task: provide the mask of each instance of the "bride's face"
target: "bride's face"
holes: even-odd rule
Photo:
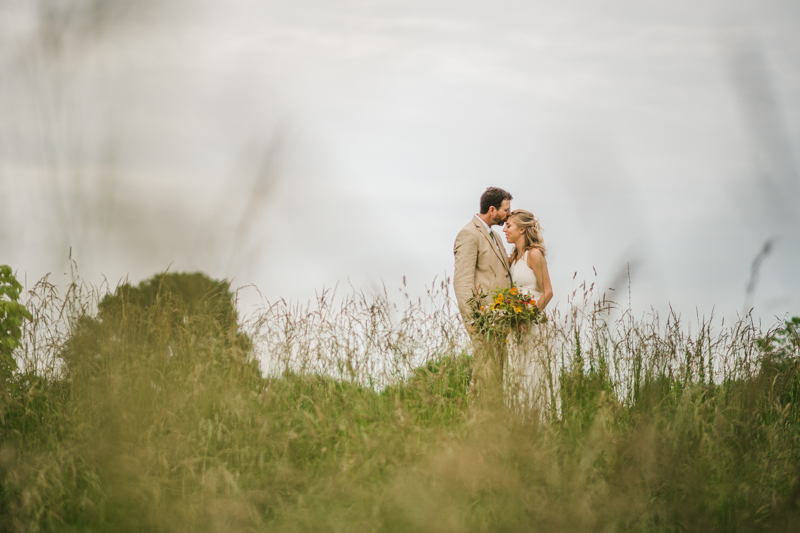
[[[520,228],[516,225],[512,219],[508,219],[505,224],[503,230],[506,236],[507,242],[511,243],[515,243],[522,236],[522,232]]]

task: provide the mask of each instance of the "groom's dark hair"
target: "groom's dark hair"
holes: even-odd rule
[[[495,187],[490,187],[480,196],[480,214],[486,214],[491,206],[493,206],[499,210],[504,200],[509,200],[510,202],[513,198],[510,193],[502,189]]]

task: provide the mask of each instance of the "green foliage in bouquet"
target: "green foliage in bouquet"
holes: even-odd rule
[[[510,287],[502,288],[496,288],[492,296],[491,303],[487,303],[488,293],[482,292],[470,298],[468,302],[472,310],[472,319],[470,324],[477,332],[488,337],[504,337],[513,332],[520,332],[532,325],[546,322],[548,317],[538,308],[533,297],[522,293],[513,283]]]

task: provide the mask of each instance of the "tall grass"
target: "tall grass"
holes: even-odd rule
[[[246,318],[238,318],[227,284],[181,274],[156,277],[137,287],[93,288],[75,282],[63,295],[44,279],[29,292],[26,304],[33,314],[17,357],[19,370],[4,387],[0,415],[0,531],[763,531],[800,529],[800,461],[798,346],[795,329],[761,331],[746,319],[729,325],[702,320],[690,327],[675,316],[637,318],[589,298],[552,317],[544,345],[556,368],[550,402],[541,414],[503,406],[481,408],[469,396],[473,351],[442,285],[432,288],[429,299],[395,307],[386,296],[324,294],[306,307],[279,301]]]

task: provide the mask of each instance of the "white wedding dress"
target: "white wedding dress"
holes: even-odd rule
[[[507,401],[510,407],[523,412],[529,412],[533,409],[544,413],[552,407],[557,383],[558,375],[555,371],[555,358],[550,347],[547,325],[533,325],[528,332],[510,334],[507,365],[504,374],[504,385]],[[511,276],[521,293],[532,296],[537,302],[542,296],[535,274],[527,264],[528,252],[526,251],[520,259],[511,265]]]

